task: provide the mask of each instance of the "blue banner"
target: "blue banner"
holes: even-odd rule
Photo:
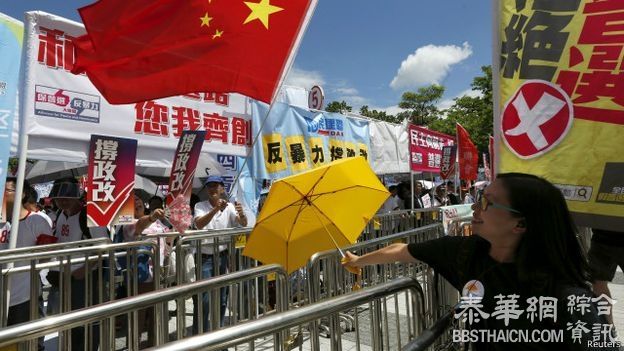
[[[362,156],[368,159],[370,147],[369,124],[367,120],[347,117],[336,113],[313,111],[280,103],[275,103],[262,128],[262,132],[253,149],[253,167],[256,178],[265,179],[277,179],[324,165],[338,159],[350,157]],[[257,135],[258,130],[269,110],[269,105],[261,102],[251,101],[253,136]]]
[[[8,171],[8,161],[10,152],[13,123],[16,112],[17,102],[17,90],[23,40],[23,24],[19,21],[7,16],[0,14],[0,204],[2,207],[1,215],[6,211],[3,200],[5,181]],[[0,222],[6,221],[4,214],[1,216]]]

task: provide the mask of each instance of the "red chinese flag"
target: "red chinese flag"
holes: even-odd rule
[[[458,145],[458,154],[460,175],[460,179],[469,180],[477,180],[478,162],[478,152],[467,131],[458,123],[456,125],[456,130]]]
[[[125,104],[201,91],[223,93],[236,92],[266,102],[270,102],[278,85],[283,78],[286,65],[292,60],[304,29],[316,5],[317,0],[130,0],[101,0],[79,10],[88,34],[76,39],[76,63],[72,73],[85,72],[92,82],[111,104]]]

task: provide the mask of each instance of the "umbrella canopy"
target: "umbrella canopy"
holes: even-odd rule
[[[378,179],[364,158],[358,157],[336,161],[324,166],[296,175],[284,178],[273,183],[243,253],[266,264],[275,263],[283,265],[289,273],[303,266],[312,254],[317,252],[354,243],[368,222],[388,197],[389,193]]]

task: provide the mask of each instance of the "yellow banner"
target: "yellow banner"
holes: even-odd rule
[[[624,1],[563,0],[531,1],[500,0],[499,5],[499,86],[495,87],[500,98],[495,123],[497,166],[499,173],[516,171],[543,176],[561,189],[579,225],[609,229],[624,228],[624,99],[624,35],[620,25],[624,20]]]
[[[324,143],[323,138],[319,137],[310,137],[308,140],[310,149],[312,154],[311,155],[311,161],[314,168],[321,166],[329,162],[326,157],[326,152],[324,149]]]
[[[286,138],[286,144],[290,160],[291,168],[295,174],[309,168],[308,155],[306,146],[304,136],[300,135],[294,135]]]
[[[267,135],[263,136],[263,149],[265,157],[265,167],[269,173],[273,173],[281,171],[287,168],[281,134],[277,133]]]

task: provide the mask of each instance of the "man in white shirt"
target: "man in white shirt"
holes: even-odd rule
[[[100,237],[109,237],[108,230],[104,227],[87,228],[86,209],[81,198],[83,193],[78,182],[74,177],[67,177],[55,181],[50,194],[59,209],[55,221],[54,236],[58,239],[58,243],[65,243]],[[94,269],[98,267],[87,264],[75,264],[71,266],[71,309],[76,310],[87,306],[87,298],[90,306],[99,303],[99,278],[96,271],[91,271],[91,295],[86,297],[85,280],[86,269]],[[48,312],[54,311],[54,306],[58,304],[58,268],[52,268],[48,274],[48,280],[52,285],[48,308]],[[83,327],[76,327],[71,330],[71,341],[73,349],[82,350],[84,346],[85,335]],[[92,349],[97,350],[99,343],[99,325],[94,323],[91,336]],[[55,279],[50,278],[56,275]]]
[[[398,189],[397,185],[391,185],[388,189],[391,194],[389,198],[385,201],[380,210],[380,211],[377,212],[380,214],[390,213],[388,212],[396,211],[400,209],[400,199],[398,196]]]
[[[196,204],[194,222],[197,229],[222,229],[238,227],[247,225],[247,218],[241,205],[237,202],[233,204],[227,202],[226,197],[223,179],[218,176],[211,176],[206,180],[205,187],[208,200]],[[218,274],[216,272],[214,256],[214,248],[211,244],[202,243],[202,275],[201,279],[206,279],[216,275],[220,275],[225,274],[227,270],[228,258],[227,245],[219,245]],[[203,332],[210,330],[210,315],[209,311],[210,303],[210,294],[204,293],[202,297],[203,321]],[[223,325],[227,303],[228,289],[223,287],[220,292],[220,324]],[[194,298],[193,330],[194,334],[198,333],[197,303],[195,295]]]
[[[36,202],[36,192],[25,180],[20,210],[20,220],[16,243],[16,248],[28,247],[37,245],[38,236],[51,236],[52,232],[51,226],[47,219],[26,209],[24,205],[34,200]],[[10,275],[10,296],[7,326],[25,323],[31,320],[30,316],[31,298],[31,280],[30,273],[25,272]],[[15,185],[15,178],[8,178],[5,187],[5,192],[7,211],[7,215],[12,215],[12,210],[14,201]],[[8,245],[10,237],[10,224],[7,222],[2,226],[1,231],[0,243],[2,249],[8,249]],[[43,301],[41,298],[41,289],[39,289],[39,296],[37,297],[38,313],[39,318],[44,318],[43,307]],[[38,350],[43,350],[44,346],[43,337],[38,339]],[[29,264],[29,261],[16,262],[15,267],[25,266]],[[40,284],[39,279],[37,279],[37,284]]]

